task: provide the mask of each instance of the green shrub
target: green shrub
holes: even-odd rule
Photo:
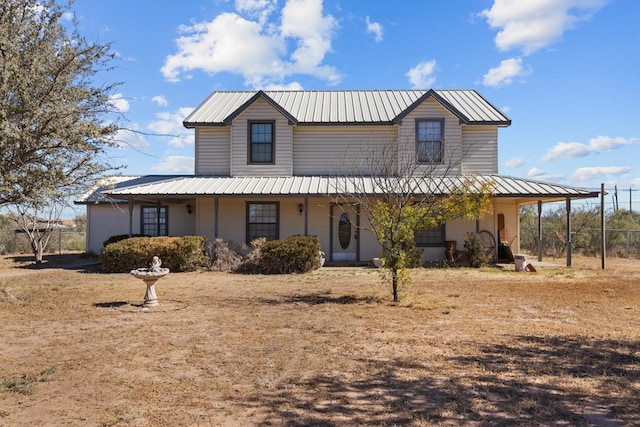
[[[106,240],[103,243],[103,247],[105,247],[112,243],[115,243],[133,237],[147,237],[146,235],[140,234],[134,234],[130,236],[128,235],[130,234],[121,234],[119,235],[115,235],[110,237]]]
[[[491,252],[482,242],[479,235],[476,233],[468,233],[470,232],[464,234],[464,246],[468,261],[471,267],[477,268],[489,265],[491,261]]]
[[[172,272],[194,271],[206,265],[206,259],[204,252],[205,238],[201,236],[184,236],[180,237],[134,237],[108,244],[104,249],[101,258],[103,272],[111,273],[126,272],[139,268],[149,267],[153,256],[158,256],[162,261],[162,268],[169,268]]]
[[[319,268],[320,264],[319,258],[320,248],[319,240],[317,236],[291,236],[282,240],[270,241],[266,242],[261,248],[260,268],[263,273],[268,274],[277,274],[304,273]]]

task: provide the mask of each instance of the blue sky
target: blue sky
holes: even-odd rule
[[[400,2],[357,0],[187,0],[176,2],[164,0],[77,0],[73,6],[82,34],[91,40],[111,44],[117,56],[114,69],[99,76],[106,81],[122,81],[113,101],[127,120],[126,126],[141,133],[122,132],[117,136],[121,148],[110,151],[113,162],[126,165],[123,174],[193,173],[193,131],[182,128],[182,120],[214,90],[289,89],[323,90],[342,89],[475,88],[512,119],[511,127],[499,131],[499,173],[598,189],[601,183],[627,190],[618,196],[621,207],[629,207],[629,188],[640,189],[640,36],[636,28],[640,2],[635,0],[499,0],[445,1],[407,0]],[[633,193],[634,210],[640,210],[640,191]]]

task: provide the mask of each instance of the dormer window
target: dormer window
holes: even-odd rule
[[[275,132],[275,121],[249,121],[248,132],[249,133],[248,138],[248,163],[253,164],[274,164]]]
[[[444,119],[416,119],[416,154],[419,163],[426,164],[433,164],[442,163],[443,159],[443,143]]]

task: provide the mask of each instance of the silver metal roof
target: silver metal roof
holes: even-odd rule
[[[231,120],[258,99],[265,100],[289,119],[290,123],[299,125],[340,124],[395,124],[423,101],[429,98],[433,98],[459,118],[462,124],[492,124],[500,126],[510,126],[511,120],[490,103],[475,90],[341,90],[339,91],[222,91],[213,93],[183,121],[185,127],[230,125]]]
[[[381,192],[375,178],[367,177],[290,176],[286,177],[229,177],[207,176],[177,176],[170,178],[150,181],[146,183],[132,182],[130,186],[122,182],[119,188],[104,190],[102,193],[116,199],[143,198],[178,198],[238,196],[328,196],[347,193],[354,193],[357,188],[364,188],[367,195],[375,196]],[[567,197],[576,198],[585,198],[596,197],[599,193],[587,189],[499,175],[480,175],[467,177],[451,177],[423,179],[412,179],[411,185],[415,188],[415,194],[446,194],[460,185],[463,180],[470,178],[474,179],[478,185],[484,181],[493,184],[495,197],[526,198],[563,200]]]

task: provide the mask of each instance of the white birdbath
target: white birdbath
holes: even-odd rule
[[[130,274],[135,277],[144,281],[146,285],[146,291],[144,299],[143,307],[147,308],[159,306],[155,289],[155,282],[168,274],[170,270],[167,268],[160,268],[161,261],[157,256],[153,256],[153,261],[150,268],[142,268],[131,270]]]

